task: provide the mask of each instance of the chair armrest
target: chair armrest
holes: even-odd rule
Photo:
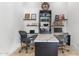
[[[37,36],[38,35],[34,35],[26,38],[28,39],[26,40],[34,41]]]

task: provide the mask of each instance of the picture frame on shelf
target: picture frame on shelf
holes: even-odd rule
[[[60,20],[64,20],[65,16],[64,18],[64,14],[60,14],[59,17]]]
[[[36,20],[36,14],[31,14],[31,18],[32,20]]]
[[[25,19],[23,20],[27,20],[30,19],[30,13],[26,13],[28,14],[25,14]]]
[[[55,15],[55,21],[58,21],[59,19],[59,15]]]

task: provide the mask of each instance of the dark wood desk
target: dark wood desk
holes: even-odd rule
[[[58,47],[59,41],[51,34],[48,35],[47,33],[47,35],[45,34],[42,35],[41,33],[40,36],[39,34],[35,40],[35,56],[57,56],[58,54]]]

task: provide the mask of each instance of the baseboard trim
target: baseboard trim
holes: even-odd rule
[[[20,43],[16,44],[18,45],[14,45],[8,53],[8,57],[9,56],[14,52],[16,51],[16,49],[20,47]]]
[[[76,45],[72,45],[71,48],[72,46],[72,50],[77,51],[79,51],[79,47]]]

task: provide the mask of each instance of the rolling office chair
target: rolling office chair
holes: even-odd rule
[[[66,45],[68,37],[67,38],[68,34],[69,33],[63,33],[63,35],[61,35],[55,36],[58,38],[59,42],[59,48],[63,54],[65,51],[69,52],[69,49],[66,48]]]
[[[29,47],[34,44],[34,41],[37,36],[38,35],[34,35],[30,37],[27,37],[27,33],[24,31],[19,31],[20,36],[21,48],[19,51],[19,54],[24,47],[26,50],[26,54],[28,51],[27,52],[28,48]],[[25,46],[22,45],[25,44]],[[34,47],[30,48],[33,49],[33,48]]]
[[[30,45],[30,41],[31,43],[30,38],[27,38],[27,33],[24,31],[19,31],[20,36],[21,48],[19,51],[20,54],[21,50],[23,50],[23,48],[26,48],[26,54],[28,51],[27,50]],[[25,46],[22,45],[25,44]]]
[[[21,46],[21,50],[19,50],[20,53],[22,49],[25,48],[26,48],[26,54],[27,52],[28,47],[29,47],[34,44],[34,41],[37,36],[38,35],[34,35],[30,37],[27,37],[27,33],[24,31],[19,31],[20,37]],[[23,42],[25,45],[26,46],[23,46]],[[33,48],[34,47],[30,48],[33,49]]]

